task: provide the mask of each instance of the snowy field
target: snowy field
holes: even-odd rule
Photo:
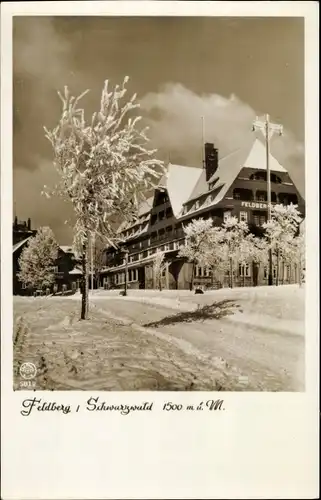
[[[38,368],[37,389],[62,390],[195,390],[295,391],[304,390],[304,289],[294,285],[290,286],[224,289],[197,295],[188,291],[164,291],[129,290],[127,298],[120,296],[118,291],[94,291],[90,296],[90,321],[79,321],[80,295],[65,297],[32,298],[14,297],[14,336],[15,388],[20,389],[19,363],[31,360]]]

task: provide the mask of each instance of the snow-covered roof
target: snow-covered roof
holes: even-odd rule
[[[31,235],[29,236],[23,240],[17,243],[13,246],[13,253],[14,253],[22,246],[31,238]]]
[[[166,186],[169,197],[174,215],[177,217],[181,211],[184,202],[188,200],[195,186],[202,175],[203,169],[196,167],[192,167],[169,164],[168,167],[166,179]]]
[[[60,245],[59,248],[65,253],[74,253],[72,246]]]
[[[74,270],[69,271],[69,274],[72,275],[82,275],[82,270],[77,268],[72,269]]]
[[[206,174],[204,170],[193,190],[190,197],[186,201],[196,199],[203,195],[208,194],[208,196],[204,201],[197,209],[192,209],[187,212],[182,211],[181,216],[202,210],[206,207],[215,205],[221,201],[243,168],[249,168],[257,170],[266,170],[266,151],[265,147],[259,139],[252,139],[242,147],[232,152],[219,160],[218,168],[210,179],[206,182]],[[270,153],[269,158],[271,172],[287,172],[284,168]],[[214,189],[208,189],[212,184]]]

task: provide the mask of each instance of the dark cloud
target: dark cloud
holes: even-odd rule
[[[106,78],[113,84],[121,82],[125,75],[130,75],[129,92],[137,92],[141,99],[143,115],[151,121],[150,135],[163,157],[175,156],[176,160],[194,165],[199,164],[201,157],[201,115],[205,116],[205,140],[215,141],[222,150],[238,147],[248,135],[253,115],[269,112],[272,119],[283,123],[287,135],[281,140],[275,138],[273,148],[290,172],[301,191],[304,187],[304,53],[303,20],[298,18],[216,18],[40,17],[14,17],[13,49],[14,185],[14,196],[20,218],[32,217],[34,225],[50,224],[62,244],[70,242],[70,232],[64,224],[67,209],[60,200],[46,200],[39,195],[43,184],[53,184],[56,175],[51,164],[52,153],[43,131],[43,125],[53,127],[59,118],[60,104],[56,91],[67,84],[75,95],[88,88],[92,89],[83,102],[90,115],[99,104],[100,91]]]

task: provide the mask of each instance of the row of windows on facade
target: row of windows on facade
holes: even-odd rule
[[[233,197],[229,199],[232,199],[246,201],[267,202],[267,191],[257,190],[254,197],[253,191],[248,189],[242,188],[235,188],[233,192]],[[280,193],[271,192],[271,203],[279,203],[285,205],[293,204],[297,205],[298,201],[296,194]],[[212,194],[207,197],[196,200],[193,204],[185,205],[183,210],[183,214],[186,214],[190,211],[194,211],[200,209],[203,205],[205,208],[206,202],[210,202],[214,201],[216,195]]]
[[[211,272],[210,268],[201,266],[195,266],[195,277],[202,278],[211,276]],[[248,264],[242,265],[241,263],[238,268],[238,273],[240,277],[251,277],[251,266]],[[283,279],[285,280],[290,279],[291,275],[291,266],[288,265],[284,266]],[[273,268],[273,278],[276,279],[277,275],[277,268],[275,265]],[[264,269],[264,279],[268,279],[268,269],[266,266]],[[229,276],[229,270],[225,270],[225,276]],[[235,275],[235,271],[233,271],[233,275]]]
[[[150,237],[146,241],[146,245],[149,246],[154,242],[161,239],[169,237],[178,237],[182,236],[182,228],[176,228],[173,226],[167,226],[167,227],[151,233]],[[258,226],[262,226],[266,222],[267,218],[265,214],[257,213],[253,213],[253,223]],[[135,243],[128,248],[130,250],[141,249],[145,243],[142,241]],[[239,216],[240,221],[248,222],[248,212],[244,211],[240,211]],[[232,210],[226,210],[223,214],[223,221],[225,222],[232,214]]]
[[[125,279],[126,275],[125,270],[124,272],[116,273],[113,276],[113,281],[115,285],[120,285],[125,283]],[[129,283],[133,282],[138,281],[138,269],[131,269],[133,270],[128,270],[127,275],[127,282]],[[166,273],[167,271],[165,267],[162,271],[161,275],[162,277],[166,277]],[[109,280],[108,276],[104,278],[104,283],[107,283]]]
[[[182,234],[182,228],[175,228],[175,226],[168,226],[165,228],[160,229],[157,231],[153,231],[150,235],[150,237],[145,240],[140,241],[132,244],[128,246],[128,250],[131,251],[148,247],[154,242],[159,241],[166,238],[179,238]]]
[[[170,207],[165,210],[159,212],[155,214],[152,214],[151,219],[151,225],[155,225],[156,223],[161,221],[167,219],[171,218],[173,216],[173,212],[171,207]],[[139,224],[132,227],[126,231],[123,232],[123,236],[127,238],[133,235],[138,232],[140,232],[148,228],[148,223],[142,223],[144,224]]]
[[[164,220],[173,217],[173,212],[171,207],[169,207],[165,210],[160,210],[159,212],[151,214],[151,225],[157,224],[156,223]]]
[[[250,201],[267,202],[267,191],[263,190],[257,190],[254,195],[253,191],[249,189],[241,188],[235,188],[233,192],[233,199],[245,201]],[[280,193],[276,194],[273,190],[271,193],[271,201],[275,203],[280,203],[286,205],[291,204],[289,203],[297,204],[298,200],[296,194],[286,193]]]
[[[128,261],[130,263],[131,263],[144,259],[153,255],[158,251],[165,252],[169,251],[178,250],[181,245],[184,244],[184,239],[181,239],[181,240],[173,242],[168,243],[136,254],[129,256]],[[125,258],[123,262],[124,264],[125,262]]]
[[[167,226],[169,227],[151,233],[151,237],[145,240],[147,246],[149,246],[154,242],[168,236],[182,236],[182,233],[178,234],[176,230],[171,226]],[[156,253],[157,249],[158,248],[153,248],[129,257],[129,262],[134,262],[148,257]],[[165,251],[178,250],[180,246],[184,240],[179,241],[167,243],[158,247],[159,251]],[[257,226],[262,226],[267,220],[266,214],[260,213],[253,213],[253,223]],[[141,241],[131,245],[128,249],[131,251],[142,248],[145,242]],[[240,211],[239,216],[239,220],[248,223],[248,212],[244,211]],[[232,215],[232,210],[225,210],[223,216],[223,221],[226,222]]]
[[[209,278],[211,275],[211,271],[208,267],[200,266],[195,266],[195,278]],[[238,273],[239,277],[251,278],[251,266],[247,264],[244,265],[240,264],[238,268]],[[128,283],[138,281],[138,269],[133,269],[127,271],[127,279]],[[125,284],[125,270],[124,272],[116,273],[113,277],[114,282],[116,285]],[[283,279],[287,280],[291,278],[291,266],[284,266]],[[275,265],[273,268],[273,278],[276,279],[277,277],[277,269]],[[264,269],[264,279],[268,279],[268,269],[266,266]],[[166,267],[162,271],[162,277],[166,277]],[[229,270],[225,270],[225,276],[229,276]],[[108,278],[104,278],[104,282],[108,282]],[[233,275],[235,276],[235,271],[233,271]]]
[[[134,235],[134,234],[139,233],[147,229],[148,225],[148,223],[142,223],[144,224],[139,224],[132,227],[129,230],[125,231],[122,232],[123,237],[127,238]]]
[[[246,176],[239,176],[238,178],[239,180],[254,181],[267,181],[267,172],[263,171],[258,171],[249,176],[245,177]],[[292,185],[294,185],[290,182],[287,182],[283,181],[283,183],[281,178],[275,174],[271,173],[270,176],[271,183],[277,184]],[[214,188],[217,181],[215,181],[209,184],[209,188],[210,190]]]
[[[253,221],[253,224],[257,226],[263,226],[263,224],[267,222],[267,215],[264,213],[254,213],[252,217]],[[244,211],[240,211],[239,215],[239,219],[240,221],[248,223],[248,212]],[[225,211],[223,217],[223,221],[226,222],[232,215],[232,211]]]

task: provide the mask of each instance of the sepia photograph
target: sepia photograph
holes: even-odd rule
[[[304,17],[63,16],[13,16],[13,201],[12,205],[13,390],[70,391],[182,391],[305,392],[305,184]]]

